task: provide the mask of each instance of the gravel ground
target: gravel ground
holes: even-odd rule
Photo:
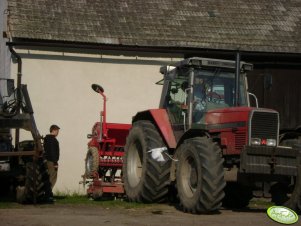
[[[28,206],[20,206],[4,209],[0,209],[0,225],[4,226],[85,226],[98,225],[111,226],[126,225],[149,226],[170,225],[175,226],[179,225],[188,226],[216,226],[220,225],[225,226],[232,226],[241,225],[246,226],[250,225],[255,226],[279,226],[280,224],[273,221],[266,215],[266,209],[262,208],[254,208],[240,211],[222,209],[219,213],[208,215],[195,215],[181,212],[174,207],[165,204],[149,207],[125,209],[126,208],[114,208],[114,209],[90,205],[52,204],[54,205]],[[300,221],[294,225],[301,225]]]

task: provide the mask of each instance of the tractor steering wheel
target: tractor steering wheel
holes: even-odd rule
[[[208,94],[208,98],[207,96],[209,102],[215,103],[219,104],[220,103],[222,99],[221,95],[217,94],[219,93],[213,92],[209,92]]]

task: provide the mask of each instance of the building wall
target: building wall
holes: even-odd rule
[[[0,3],[0,33],[1,31],[0,40],[0,97],[6,95],[6,88],[5,83],[3,80],[4,78],[8,78],[10,74],[10,53],[5,43],[6,43],[7,39],[3,37],[2,33],[6,30],[6,15],[7,11],[6,10],[7,4],[6,0],[1,0]],[[1,97],[0,100],[1,102]]]
[[[296,129],[297,127],[301,128],[301,97],[300,92],[301,76],[301,69],[297,67],[293,68],[288,66],[283,65],[280,67],[279,65],[277,68],[269,66],[262,69],[256,69],[249,73],[248,77],[249,85],[249,90],[257,96],[259,102],[259,106],[262,107],[274,109],[278,111],[280,115],[280,130],[287,130]]]
[[[102,100],[99,94],[95,93],[91,88],[91,84],[96,83],[102,85],[108,98],[108,114],[107,118],[109,122],[130,123],[132,117],[136,112],[147,109],[158,107],[162,88],[154,83],[163,78],[159,71],[160,65],[170,62],[171,58],[161,59],[144,59],[131,57],[93,56],[80,54],[52,53],[33,53],[33,51],[25,51],[21,54],[23,61],[23,83],[27,84],[32,103],[35,113],[36,123],[41,134],[45,136],[48,132],[49,126],[54,123],[59,125],[61,128],[58,138],[60,143],[61,151],[58,179],[55,191],[69,192],[70,191],[83,191],[79,182],[84,171],[84,161],[87,150],[87,134],[91,132],[92,125],[99,119],[99,114],[102,104]],[[15,63],[12,67],[12,77],[16,77],[17,66]],[[29,133],[23,132],[21,138],[26,139],[31,138]]]

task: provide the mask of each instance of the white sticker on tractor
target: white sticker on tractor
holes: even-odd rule
[[[153,159],[159,162],[163,162],[166,161],[163,156],[163,151],[166,151],[167,149],[167,147],[162,147],[160,148],[155,148],[148,151],[149,152],[151,152],[151,155]]]

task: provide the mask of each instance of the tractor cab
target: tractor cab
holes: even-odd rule
[[[173,66],[165,66],[161,67],[160,72],[164,75],[164,79],[158,82],[159,85],[163,85],[160,107],[166,109],[169,115],[172,126],[179,128],[182,126],[181,130],[185,131],[195,125],[204,126],[206,123],[205,119],[206,113],[212,110],[234,107],[241,106],[249,106],[249,101],[247,89],[246,71],[252,70],[252,64],[248,64],[243,62],[240,63],[240,71],[238,93],[238,98],[236,101],[235,89],[236,91],[235,68],[235,61],[219,60],[203,58],[198,58],[194,57],[183,60]]]

